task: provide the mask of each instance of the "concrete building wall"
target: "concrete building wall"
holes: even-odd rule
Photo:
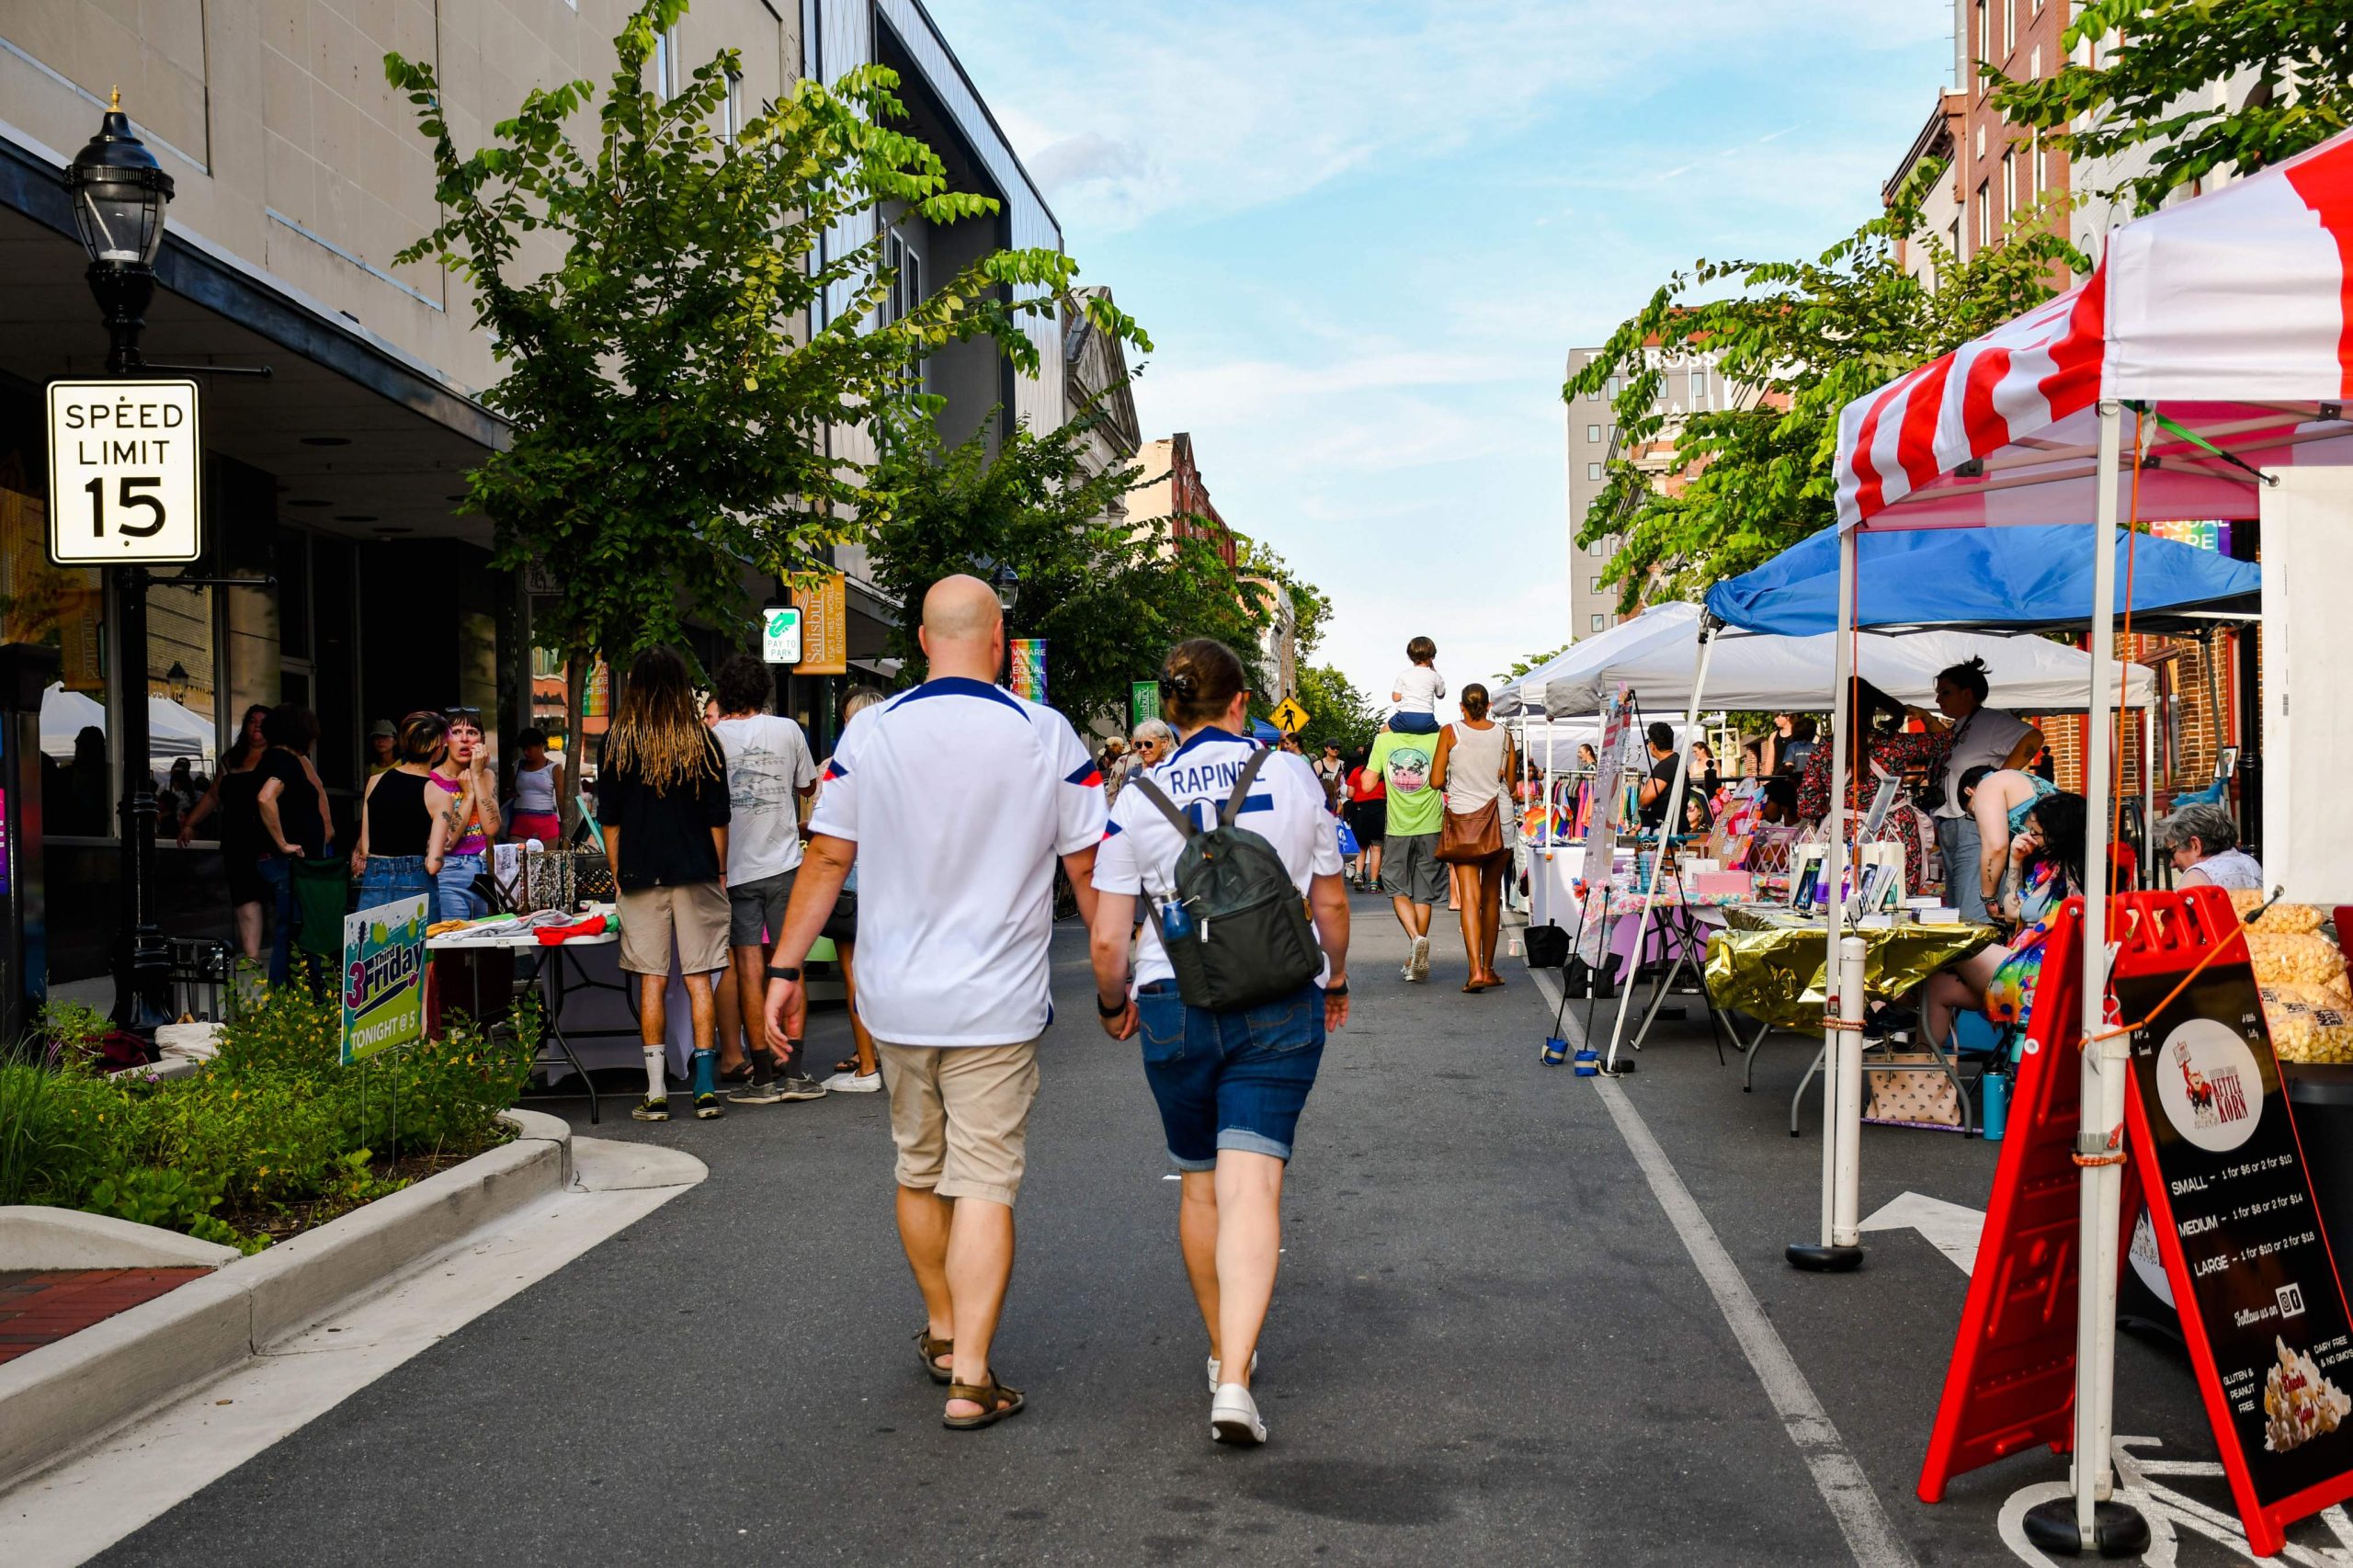
[[[611,38],[629,7],[616,0],[15,0],[0,9],[0,121],[67,158],[90,136],[110,89],[121,87],[124,106],[176,185],[170,226],[279,278],[473,393],[496,380],[497,369],[459,285],[430,265],[396,266],[392,258],[438,221],[430,149],[416,129],[415,108],[385,82],[382,57],[392,51],[435,64],[454,140],[470,152],[532,91],[585,75],[600,86],[612,71]],[[793,79],[800,53],[797,16],[765,0],[699,0],[680,27],[681,54],[689,66],[707,62],[722,46],[741,51],[748,102],[772,99]]]

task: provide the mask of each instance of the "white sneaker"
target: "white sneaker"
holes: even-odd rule
[[[1211,1415],[1211,1430],[1214,1441],[1240,1446],[1256,1446],[1267,1441],[1267,1432],[1248,1389],[1241,1385],[1229,1383],[1219,1387],[1214,1396]]]
[[[1414,973],[1407,977],[1417,982],[1426,981],[1428,974],[1430,940],[1427,936],[1414,937],[1409,962]]]
[[[1210,1390],[1214,1397],[1221,1385],[1222,1364],[1218,1358],[1212,1357],[1206,1358],[1207,1378]],[[1250,1364],[1250,1375],[1255,1379],[1257,1374],[1259,1364],[1259,1353],[1254,1349]]]
[[[866,1093],[879,1091],[882,1085],[879,1069],[875,1073],[864,1074],[853,1073],[838,1073],[824,1080],[822,1086],[829,1093]]]

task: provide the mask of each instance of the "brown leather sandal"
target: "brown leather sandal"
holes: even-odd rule
[[[925,1369],[935,1383],[945,1385],[952,1381],[952,1369],[939,1364],[938,1358],[953,1356],[953,1339],[934,1337],[926,1326],[915,1335]]]
[[[954,1429],[974,1429],[990,1426],[1022,1410],[1026,1402],[1020,1391],[1000,1385],[992,1374],[990,1382],[978,1385],[951,1381],[948,1397],[952,1401],[964,1401],[983,1405],[981,1413],[972,1416],[942,1415],[943,1426]]]

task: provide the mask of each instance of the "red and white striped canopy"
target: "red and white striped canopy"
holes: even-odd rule
[[[2353,464],[2353,430],[2338,405],[2353,399],[2353,131],[2239,181],[2115,230],[2091,279],[1843,409],[1836,464],[1841,527],[1940,527],[2089,521],[2094,509],[2097,400],[2136,401],[2254,468]],[[2258,514],[2254,476],[2146,418],[2137,515],[2142,519],[2249,517]]]

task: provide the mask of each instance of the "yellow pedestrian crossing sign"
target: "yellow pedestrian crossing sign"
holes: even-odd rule
[[[1294,699],[1287,698],[1271,711],[1272,722],[1286,734],[1297,734],[1310,721],[1310,715]]]

